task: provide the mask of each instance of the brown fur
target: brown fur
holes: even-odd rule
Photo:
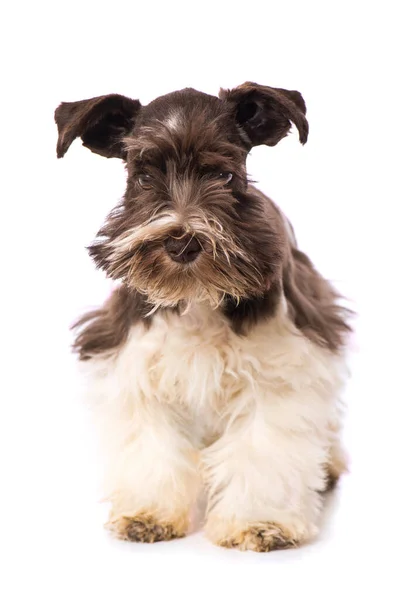
[[[333,474],[333,473],[328,471],[326,481],[326,486],[323,492],[328,492],[333,490],[336,486],[340,478],[340,475]]]
[[[122,284],[101,309],[84,316],[77,324],[79,332],[74,346],[82,359],[117,348],[125,341],[131,325],[139,321],[152,322],[147,313],[159,310],[181,310],[189,301],[206,300],[223,312],[237,332],[244,335],[258,320],[273,315],[283,290],[292,320],[304,334],[318,344],[337,352],[343,345],[348,331],[347,314],[338,304],[338,295],[329,283],[316,271],[311,262],[296,246],[280,212],[270,200],[249,184],[246,172],[246,158],[248,149],[259,144],[274,145],[287,134],[293,122],[298,129],[301,143],[305,143],[308,135],[305,103],[299,92],[267,87],[248,82],[232,90],[222,90],[219,98],[187,89],[160,97],[143,108],[139,102],[115,94],[73,103],[63,103],[57,110],[55,116],[59,131],[58,156],[63,156],[74,138],[80,136],[87,147],[104,156],[118,156],[127,162],[127,190],[121,203],[112,211],[89,250],[97,266]],[[166,242],[172,237],[182,237],[188,234],[195,235],[203,250],[190,265],[172,261],[166,251]],[[153,231],[151,227],[162,216],[176,215],[176,224],[168,220]]]
[[[309,129],[308,123],[305,117],[306,106],[300,92],[268,87],[251,82],[247,82],[233,90],[220,90],[220,97],[233,107],[242,130],[249,140],[250,147],[262,144],[274,146],[289,132],[292,122],[297,126],[299,133],[300,141],[303,145],[307,141]]]
[[[169,541],[173,539],[184,537],[187,524],[186,522],[177,526],[171,523],[161,523],[152,517],[145,515],[138,515],[134,517],[122,517],[108,524],[109,530],[120,539],[134,542],[151,543],[163,541]]]
[[[253,525],[231,537],[227,537],[220,540],[216,540],[217,544],[223,547],[230,548],[235,548],[241,550],[249,550],[257,552],[266,552],[283,549],[292,548],[297,545],[297,540],[292,538],[290,533],[274,523],[263,523],[261,524]]]
[[[113,291],[110,297],[105,303],[103,307],[85,314],[74,324],[77,334],[73,348],[78,353],[81,360],[85,360],[97,354],[102,354],[121,346],[126,340],[131,326],[139,321],[143,321],[147,327],[151,324],[151,318],[145,318],[150,308],[146,303],[145,297],[123,285]]]
[[[81,137],[84,145],[93,151],[106,157],[113,157],[124,158],[126,154],[125,149],[121,141],[121,136],[127,129],[132,127],[132,120],[139,110],[141,105],[139,101],[129,99],[116,93],[87,100],[69,103],[63,103],[55,110],[55,119],[58,127],[59,135],[57,146],[57,157],[62,158],[76,137]]]
[[[288,303],[290,317],[301,331],[311,340],[334,351],[340,348],[345,344],[346,338],[351,329],[346,319],[350,316],[350,312],[342,307],[338,302],[340,297],[329,282],[324,279],[316,270],[308,257],[298,249],[292,247],[290,256],[283,273],[283,287],[286,299]]]

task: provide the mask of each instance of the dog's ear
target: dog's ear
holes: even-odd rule
[[[57,158],[63,157],[76,137],[81,137],[84,146],[88,147],[91,151],[106,157],[126,158],[126,153],[121,139],[132,130],[135,118],[141,107],[140,102],[117,94],[111,94],[75,102],[61,103],[54,113],[59,135],[57,146]]]
[[[306,111],[306,105],[300,92],[262,86],[251,82],[247,82],[231,90],[220,90],[219,97],[230,105],[234,114],[243,141],[249,148],[263,144],[274,146],[288,133],[291,127],[291,123],[295,124],[299,132],[299,139],[302,144],[306,143],[308,135],[308,123],[305,117]]]

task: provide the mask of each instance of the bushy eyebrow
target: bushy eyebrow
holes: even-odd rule
[[[164,151],[157,147],[146,147],[135,153],[132,157],[131,162],[136,170],[156,169],[166,175],[172,164],[178,171],[184,169],[190,169],[202,175],[206,175],[209,172],[221,171],[224,172],[235,172],[237,169],[237,162],[232,158],[218,153],[205,150],[183,153],[178,157],[174,151],[167,152],[167,147]]]
[[[162,173],[166,173],[167,169],[167,157],[161,152],[159,148],[148,148],[133,155],[132,162],[136,170],[143,170],[147,168],[156,169],[162,172]]]
[[[211,138],[211,133],[217,133],[213,124],[195,131],[193,122],[192,127],[178,135],[161,126],[157,127],[142,126],[132,135],[124,139],[125,146],[128,152],[128,161],[136,171],[149,170],[164,174],[174,171],[178,173],[189,171],[201,177],[217,171],[237,173],[241,179],[246,180],[243,149],[227,140],[220,134]]]

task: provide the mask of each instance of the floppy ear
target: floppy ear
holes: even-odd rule
[[[126,158],[126,152],[122,143],[122,138],[131,131],[134,125],[134,120],[141,107],[140,102],[117,94],[111,94],[71,103],[61,103],[55,112],[55,121],[57,125],[59,134],[57,146],[57,157],[62,158],[75,138],[81,137],[84,146],[88,147],[91,151],[106,157]]]
[[[300,93],[296,91],[289,91],[284,89],[267,87],[251,82],[247,82],[231,90],[220,90],[219,97],[231,106],[243,141],[249,148],[263,144],[274,146],[288,133],[291,127],[291,123],[295,124],[299,132],[299,139],[302,144],[306,143],[308,135],[308,123],[305,117],[306,111],[306,105]]]

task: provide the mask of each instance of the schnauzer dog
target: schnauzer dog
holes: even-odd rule
[[[188,88],[162,96],[143,107],[139,101],[115,94],[60,105],[54,114],[59,134],[57,153],[62,158],[75,138],[80,137],[84,145],[99,155],[123,159],[127,173],[127,192],[109,216],[88,251],[98,267],[119,284],[103,306],[78,320],[75,347],[89,379],[89,392],[104,454],[106,497],[112,505],[108,526],[121,539],[153,543],[186,535],[202,482],[207,496],[205,532],[215,544],[247,550],[264,551],[301,544],[317,534],[322,492],[346,470],[346,458],[340,442],[342,414],[340,396],[346,378],[345,349],[350,328],[346,310],[340,306],[339,296],[298,247],[291,225],[277,206],[247,180],[246,157],[252,147],[263,144],[274,146],[296,125],[302,145],[307,141],[306,105],[300,93],[247,82],[231,90],[221,90],[218,98]]]

